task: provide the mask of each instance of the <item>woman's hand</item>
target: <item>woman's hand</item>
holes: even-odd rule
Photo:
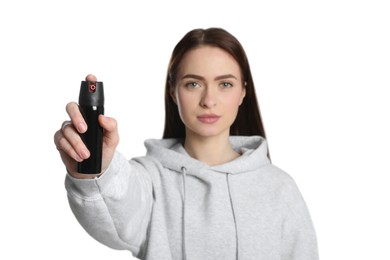
[[[76,178],[93,178],[102,174],[81,174],[77,172],[77,162],[81,162],[89,157],[90,153],[79,135],[87,131],[87,126],[78,106],[75,102],[71,102],[66,105],[66,110],[70,118],[70,121],[64,121],[61,128],[54,134],[54,142],[60,154],[61,158],[69,173]],[[119,142],[119,136],[117,128],[117,123],[115,119],[107,117],[103,115],[99,115],[99,123],[103,130],[103,142],[102,173],[106,170],[112,159],[117,146]],[[97,81],[96,77],[93,75],[88,75],[86,78],[87,81]]]

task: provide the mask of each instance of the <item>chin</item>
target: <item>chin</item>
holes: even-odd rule
[[[227,129],[222,130],[218,129],[198,129],[196,130],[191,130],[191,134],[195,136],[203,137],[204,138],[208,138],[220,136],[225,134],[227,130],[228,135],[227,133],[228,137],[229,135],[229,129],[225,130]]]

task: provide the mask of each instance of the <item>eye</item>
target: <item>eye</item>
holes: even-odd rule
[[[185,84],[185,87],[192,89],[200,87],[200,85],[196,82],[189,82]]]
[[[233,84],[229,82],[223,82],[219,85],[223,88],[228,88],[233,87]]]

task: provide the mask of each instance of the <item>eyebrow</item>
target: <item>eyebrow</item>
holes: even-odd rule
[[[187,74],[183,76],[182,79],[188,78],[192,78],[205,81],[205,78],[199,75],[193,74]],[[215,80],[218,80],[230,78],[233,78],[237,80],[237,79],[234,75],[230,74],[224,74],[226,75],[222,75],[215,77],[214,81]]]

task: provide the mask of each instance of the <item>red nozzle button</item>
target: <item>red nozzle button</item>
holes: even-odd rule
[[[89,92],[94,93],[96,90],[96,83],[94,82],[90,82],[89,85]]]

